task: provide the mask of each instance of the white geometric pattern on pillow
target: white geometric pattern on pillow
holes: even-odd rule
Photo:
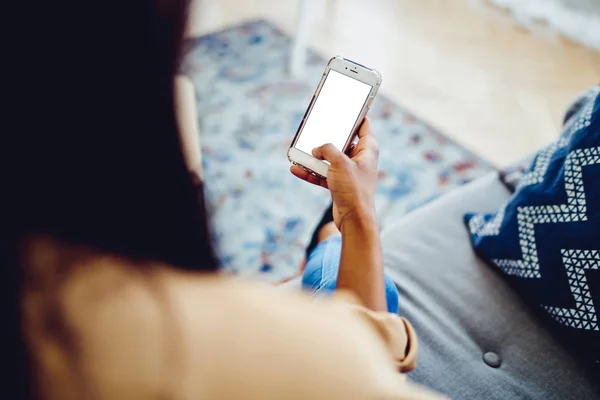
[[[586,95],[587,100],[575,115],[565,124],[563,133],[557,141],[540,152],[530,170],[520,181],[513,196],[494,214],[466,214],[474,247],[483,257],[521,285],[548,315],[552,319],[563,326],[580,331],[573,338],[580,338],[584,358],[591,356],[596,363],[600,365],[600,352],[598,337],[600,330],[600,306],[593,291],[597,274],[600,270],[600,250],[597,245],[598,216],[595,212],[598,198],[598,168],[585,168],[593,165],[600,166],[600,125],[600,85]],[[568,286],[573,300],[564,305],[565,298],[553,296],[548,290],[562,291],[553,285]],[[572,245],[558,247],[557,243],[562,239],[575,240]],[[496,247],[498,239],[509,240],[513,245]],[[532,285],[525,282],[543,277],[545,281]],[[540,266],[540,251],[548,262]],[[514,237],[515,223],[517,231],[517,243]],[[568,285],[560,283],[566,276]],[[560,270],[560,262],[565,270]],[[483,239],[493,237],[492,241]],[[547,285],[541,284],[547,280]]]
[[[586,270],[596,270],[600,269],[600,252],[596,250],[571,250],[561,249],[562,257],[566,270],[571,290],[576,304],[575,308],[563,308],[547,306],[542,306],[556,321],[563,324],[578,329],[593,330],[600,331],[600,323],[599,318],[596,313],[586,275]]]
[[[526,186],[533,185],[542,182],[549,165],[552,157],[557,150],[568,145],[568,138],[563,137],[540,151],[536,158],[534,168],[523,176],[520,180],[515,190],[515,194],[520,189]],[[472,234],[476,234],[480,236],[498,236],[500,233],[500,228],[505,216],[506,208],[512,200],[510,197],[499,209],[495,216],[491,220],[486,223],[483,214],[479,214],[473,217],[469,222],[469,228]]]
[[[578,118],[573,118],[567,122],[563,129],[566,131],[574,132],[586,127],[590,125],[592,115],[593,111],[594,101],[593,101],[600,92],[600,86],[596,86],[591,89],[585,94],[585,98],[587,98],[587,102],[584,107],[580,110]],[[567,133],[567,136],[570,136],[570,133]]]
[[[570,137],[578,131],[590,126],[594,100],[600,93],[600,85],[589,90],[585,95],[587,102],[575,118],[571,118],[567,123],[564,128],[565,133],[555,142],[540,151],[536,158],[534,167],[521,178],[515,190],[515,194],[522,188],[526,186],[537,184],[543,181],[551,159],[557,150],[568,145]],[[469,222],[469,229],[472,234],[476,234],[480,236],[498,236],[500,233],[500,228],[505,216],[506,208],[512,199],[508,199],[499,209],[494,217],[486,223],[483,214],[475,215]]]
[[[517,208],[517,216],[519,240],[523,258],[519,260],[499,259],[492,259],[494,263],[507,274],[524,278],[541,278],[534,228],[535,224],[552,223],[578,222],[587,220],[587,208],[583,177],[583,168],[590,165],[600,164],[600,147],[573,150],[569,153],[564,162],[564,180],[567,203],[559,205],[522,206]],[[586,270],[595,270],[600,269],[600,252],[594,250],[561,249],[562,257],[569,281],[570,289],[576,304],[575,308],[571,309],[541,305],[557,322],[578,329],[600,331],[600,323],[594,306],[586,276]],[[473,233],[473,228],[482,233],[481,225],[478,221],[473,227],[470,222],[469,227]],[[486,230],[487,236],[494,236],[492,232]]]
[[[573,150],[567,157],[564,164],[565,171],[564,176],[565,189],[567,197],[567,204],[555,205],[522,206],[517,208],[517,216],[519,240],[523,258],[519,260],[495,259],[491,260],[507,274],[527,278],[540,278],[539,265],[534,224],[575,222],[587,220],[587,211],[582,170],[586,166],[600,163],[600,147]]]

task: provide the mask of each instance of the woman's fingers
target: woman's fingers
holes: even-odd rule
[[[357,162],[361,159],[366,158],[364,157],[378,159],[379,151],[379,146],[375,138],[371,135],[368,135],[361,138],[359,142],[353,151],[350,156],[353,161]]]
[[[333,145],[333,144],[329,143],[322,146],[315,148],[312,152],[314,157],[318,159],[327,161],[331,164],[336,164],[345,161],[347,157],[341,152]]]
[[[359,154],[364,153],[367,149],[370,155],[374,153],[377,156],[379,147],[373,134],[370,125],[370,121],[368,117],[365,117],[359,129],[358,136],[359,140],[350,153],[350,158],[355,159]]]
[[[311,174],[305,170],[293,164],[290,169],[291,173],[295,176],[312,184],[326,188],[328,188],[327,181]]]
[[[358,142],[352,145],[348,154],[348,156],[352,159],[358,154],[359,150]]]
[[[365,117],[362,122],[358,132],[358,137],[361,138],[372,135],[372,131],[370,123],[370,119],[367,117]]]
[[[371,135],[368,136],[364,138],[364,142],[365,140],[364,146],[376,157],[378,157],[379,153],[379,146],[375,138]]]

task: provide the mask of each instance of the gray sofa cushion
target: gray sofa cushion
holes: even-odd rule
[[[418,368],[410,374],[411,379],[458,399],[599,399],[600,393],[593,385],[590,378],[549,333],[498,273],[475,256],[462,217],[466,211],[495,211],[509,195],[494,172],[451,193],[408,215],[381,233],[386,269],[400,287],[400,314],[407,317],[415,326],[419,339]]]

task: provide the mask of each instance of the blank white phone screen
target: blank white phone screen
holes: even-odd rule
[[[331,143],[341,151],[348,139],[371,90],[372,86],[332,70],[330,70],[321,89],[295,146],[298,149],[312,156],[312,150],[327,143]]]

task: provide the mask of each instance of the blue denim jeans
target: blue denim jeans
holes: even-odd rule
[[[342,240],[340,236],[332,236],[317,245],[309,255],[306,264],[302,279],[302,288],[307,291],[317,294],[327,294],[335,291],[339,268]],[[397,314],[399,305],[399,294],[396,286],[389,276],[385,273],[385,290],[388,308],[388,312]]]

